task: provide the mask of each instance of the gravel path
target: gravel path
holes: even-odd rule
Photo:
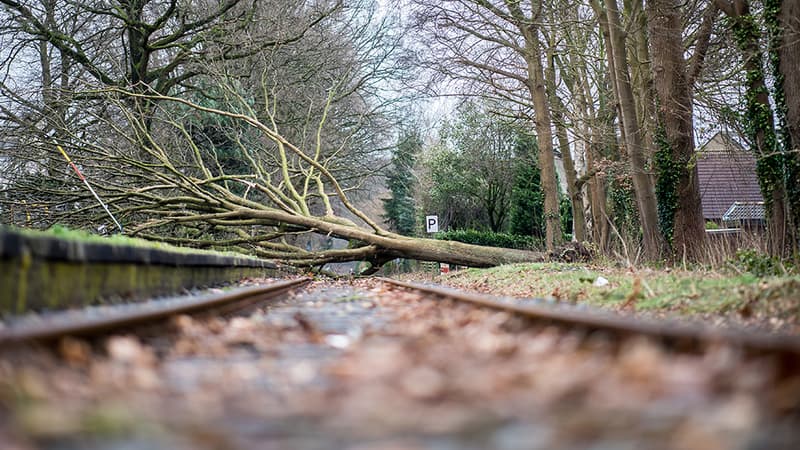
[[[700,355],[672,355],[644,339],[615,350],[604,338],[583,336],[550,327],[532,326],[505,313],[425,299],[368,280],[352,282],[316,282],[306,291],[243,316],[224,318],[175,317],[170,332],[147,337],[123,335],[92,342],[64,339],[56,351],[29,348],[0,354],[0,449],[346,449],[350,450],[551,449],[800,449],[797,412],[800,384],[796,379],[775,387],[770,381],[770,361],[742,361],[736,353],[721,347]]]

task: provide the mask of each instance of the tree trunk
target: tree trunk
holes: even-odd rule
[[[573,215],[573,241],[582,242],[586,241],[586,229],[582,189],[578,186],[577,179],[577,175],[567,136],[567,131],[563,122],[564,118],[560,110],[553,109],[557,139],[564,166],[568,195],[570,199],[571,207]]]
[[[52,56],[51,52],[58,52],[56,48],[51,46],[48,41],[41,39],[38,44],[39,61],[41,70],[43,120],[44,128],[41,134],[65,146],[67,138],[65,131],[65,124],[67,104],[66,98],[69,81],[69,74],[67,69],[68,61],[67,56],[61,51],[57,74],[54,73],[56,62]],[[52,148],[46,161],[46,167],[47,175],[53,179],[61,179],[64,173],[63,166],[64,162],[59,155],[52,156],[57,152]],[[45,13],[45,22],[48,27],[56,28],[56,0],[48,0],[41,3]]]
[[[642,0],[623,0],[624,15],[630,14],[630,18],[622,24],[625,29],[630,31],[627,41],[632,44],[628,46],[628,58],[631,75],[631,82],[637,107],[638,126],[642,129],[643,152],[646,160],[652,160],[656,150],[656,108],[654,83],[652,74],[651,57],[648,45],[647,20]],[[650,173],[652,183],[656,183],[654,174]]]
[[[582,190],[577,184],[577,175],[568,139],[564,112],[566,108],[556,92],[555,62],[551,45],[548,51],[548,66],[545,72],[548,98],[560,151],[564,165],[567,189],[567,193],[569,197],[573,216],[573,240],[580,242],[586,241],[586,229]]]
[[[228,218],[236,217],[242,219],[258,219],[292,225],[330,236],[362,242],[367,245],[354,249],[327,252],[310,253],[304,258],[289,260],[292,264],[317,265],[329,262],[350,261],[357,259],[376,261],[380,264],[398,257],[428,261],[442,262],[473,267],[489,267],[504,264],[528,262],[538,262],[547,260],[546,254],[512,249],[479,246],[452,241],[405,237],[401,235],[386,232],[378,234],[372,231],[324,218],[291,214],[276,210],[257,210],[242,208],[229,213]]]
[[[597,161],[601,156],[600,148],[604,138],[598,115],[592,104],[587,101],[588,94],[585,73],[580,73],[581,80],[576,88],[576,97],[578,109],[583,116],[582,134],[584,138],[584,146],[587,193],[590,213],[592,242],[598,246],[599,251],[605,253],[609,248],[609,234],[608,215],[606,211],[606,203],[607,197],[603,172],[596,167]]]
[[[609,106],[611,102],[607,101],[609,91],[614,95],[617,91],[615,77],[607,75],[616,73],[612,54],[608,21],[603,7],[599,0],[591,0],[591,6],[596,15],[602,37],[599,48],[599,52],[605,55],[608,72],[601,77],[606,81],[606,89],[599,91],[599,108],[596,112],[592,103],[588,99],[593,97],[588,82],[588,77],[584,71],[579,99],[587,112],[587,117],[592,117],[597,120],[588,134],[589,140],[587,147],[587,169],[594,166],[603,153],[602,149],[609,145],[608,141],[617,139],[613,129],[613,112],[616,108]],[[592,214],[592,231],[593,239],[603,253],[607,253],[611,248],[610,218],[607,212],[607,196],[606,179],[600,175],[591,178],[588,189],[591,197],[590,202]],[[608,118],[604,120],[604,111],[608,111]]]
[[[609,249],[609,239],[610,235],[609,230],[608,215],[606,209],[606,196],[605,181],[603,177],[595,175],[590,178],[587,182],[587,191],[589,195],[589,200],[592,225],[591,229],[592,235],[592,242],[596,244],[600,252],[606,253]],[[598,144],[596,144],[594,135],[590,133],[589,137],[590,141],[586,143],[586,162],[587,170],[594,170]]]
[[[796,255],[800,230],[800,73],[797,64],[800,59],[800,0],[783,0],[778,15],[778,25],[782,32],[777,51],[779,62],[779,71],[782,78],[782,85],[786,109],[786,119],[788,150],[787,161],[789,170],[788,179],[788,192],[789,206],[793,223],[792,230],[794,235],[792,241],[792,250]]]
[[[779,22],[783,35],[778,49],[780,73],[783,77],[783,88],[786,105],[787,126],[791,142],[791,147],[796,153],[800,151],[800,70],[798,70],[798,61],[800,61],[800,0],[782,0],[779,15]]]
[[[604,0],[611,45],[610,51],[614,61],[615,70],[614,77],[624,133],[624,139],[630,165],[631,173],[643,236],[644,257],[650,260],[658,259],[661,252],[661,241],[658,229],[657,216],[657,206],[654,188],[651,177],[646,167],[645,149],[642,140],[642,129],[638,126],[639,122],[636,113],[636,105],[630,80],[630,76],[626,59],[625,36],[621,24],[616,0]]]
[[[769,98],[762,64],[763,56],[759,43],[761,32],[750,12],[748,0],[734,0],[732,4],[727,0],[716,0],[717,6],[733,20],[733,30],[744,61],[743,67],[747,75],[746,86],[746,115],[745,120],[749,122],[750,140],[755,149],[757,160],[757,173],[767,212],[767,229],[768,249],[771,255],[782,256],[788,245],[787,232],[786,191],[784,181],[784,157],[777,144],[773,111]]]
[[[705,233],[696,165],[692,163],[694,152],[692,92],[687,79],[687,65],[683,57],[682,26],[678,3],[674,0],[648,0],[647,20],[650,39],[653,74],[658,100],[658,117],[666,142],[671,159],[667,167],[663,167],[664,173],[659,173],[659,177],[667,177],[667,190],[660,203],[668,203],[667,208],[672,224],[673,250],[677,256],[684,255],[692,260],[700,256]]]
[[[527,86],[533,101],[539,153],[539,159],[541,182],[545,196],[544,207],[546,230],[545,243],[548,251],[553,251],[562,239],[561,235],[558,187],[556,176],[550,112],[546,94],[538,33],[534,26],[519,24],[526,43],[525,58],[528,70],[528,79]]]

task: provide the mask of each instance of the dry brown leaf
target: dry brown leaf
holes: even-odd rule
[[[59,353],[64,360],[70,365],[75,367],[84,366],[88,364],[91,358],[92,354],[91,348],[86,341],[68,336],[60,339],[58,346]]]
[[[106,349],[112,361],[140,366],[153,365],[156,359],[151,349],[143,346],[137,338],[132,336],[111,336],[106,343]]]
[[[432,367],[424,366],[414,368],[402,376],[401,381],[401,387],[407,394],[416,399],[429,400],[438,397],[444,392],[447,383],[443,375]]]

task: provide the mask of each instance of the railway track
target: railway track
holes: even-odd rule
[[[747,450],[799,448],[800,377],[797,339],[630,320],[516,299],[505,299],[381,278],[331,281],[298,279],[263,288],[248,288],[228,293],[230,304],[197,304],[190,309],[164,311],[163,318],[212,306],[214,313],[178,317],[169,333],[140,333],[123,324],[95,325],[85,333],[101,332],[105,339],[71,340],[68,345],[32,347],[24,352],[0,353],[0,443],[6,432],[19,449],[107,448],[188,449],[331,449],[496,450],[634,448],[677,450],[739,449]],[[46,336],[5,329],[7,345],[31,338],[49,340],[83,331],[51,328]],[[245,314],[215,314],[251,305],[280,289],[297,289],[296,293],[273,302],[259,303]],[[98,418],[123,421],[118,434],[91,435]],[[41,423],[42,418],[62,417],[69,406],[69,422]],[[125,404],[123,419],[103,416]],[[152,319],[140,316],[137,327]]]
[[[387,278],[378,278],[382,282],[397,288],[406,289],[437,298],[467,303],[481,307],[503,311],[541,323],[557,325],[568,329],[579,330],[590,336],[594,333],[620,341],[632,337],[646,337],[668,348],[688,352],[701,352],[715,346],[725,346],[741,351],[746,357],[773,358],[780,369],[780,377],[800,375],[800,337],[796,336],[736,331],[676,322],[671,320],[656,321],[639,318],[626,317],[598,311],[589,312],[584,310],[557,308],[523,303],[518,300],[466,292],[446,287],[405,282]]]
[[[0,347],[33,341],[51,341],[66,336],[91,336],[139,326],[157,323],[176,315],[209,312],[224,313],[244,308],[284,294],[288,291],[303,286],[309,282],[310,278],[300,278],[268,284],[246,287],[194,296],[157,301],[145,304],[132,304],[107,308],[100,314],[91,315],[69,312],[49,314],[41,320],[34,322],[11,323],[7,327],[0,329]]]

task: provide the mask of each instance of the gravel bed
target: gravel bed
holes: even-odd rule
[[[315,282],[306,290],[266,305],[245,316],[201,318],[182,316],[172,319],[170,334],[148,337],[121,335],[90,343],[72,339],[62,341],[55,350],[28,349],[0,354],[0,449],[307,449],[386,450],[675,449],[688,450],[800,448],[800,378],[773,382],[774,367],[768,359],[745,359],[730,348],[718,347],[701,354],[674,354],[644,339],[633,339],[619,347],[599,336],[591,338],[551,326],[536,326],[505,313],[439,300],[433,300],[367,280],[347,282]]]

